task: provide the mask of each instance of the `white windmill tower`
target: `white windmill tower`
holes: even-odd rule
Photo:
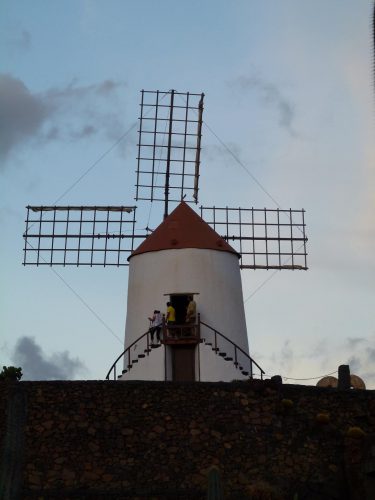
[[[164,221],[150,234],[136,234],[135,207],[123,206],[28,206],[25,234],[24,264],[40,265],[111,266],[129,265],[128,300],[124,350],[114,362],[106,377],[115,379],[228,381],[246,377],[263,376],[264,372],[249,354],[240,269],[307,269],[304,210],[201,207],[201,217],[186,203],[198,203],[201,134],[204,94],[179,93],[173,90],[166,92],[142,91],[139,134],[136,200],[164,201]],[[146,319],[155,310],[164,311],[169,301],[177,312],[174,326],[162,322],[161,343],[153,343]],[[197,312],[193,322],[186,323],[186,311],[190,296],[195,300]],[[169,202],[179,203],[169,215]],[[137,248],[134,242],[140,237],[143,241]],[[35,220],[31,213],[39,214]],[[227,241],[233,241],[235,249]]]
[[[160,225],[130,256],[127,315],[125,335],[125,347],[134,346],[128,351],[131,361],[125,356],[125,370],[132,365],[132,361],[139,353],[143,354],[148,338],[138,339],[140,331],[145,328],[145,311],[164,310],[166,301],[171,302],[176,312],[176,325],[170,328],[163,325],[163,340],[164,348],[154,352],[123,377],[156,380],[200,380],[204,381],[231,380],[239,376],[236,368],[234,346],[237,346],[236,357],[243,359],[242,351],[248,355],[248,343],[239,264],[239,254],[183,201]],[[184,323],[190,295],[194,297],[199,315],[193,325]],[[230,363],[224,363],[220,356],[212,356],[212,348],[218,348],[219,344],[224,348],[225,343],[227,352],[221,351]],[[228,332],[233,345],[217,333],[215,342],[215,331]],[[152,344],[151,349],[159,345]]]

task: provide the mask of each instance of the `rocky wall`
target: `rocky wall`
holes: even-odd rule
[[[220,472],[225,498],[304,499],[374,499],[375,453],[375,391],[343,391],[303,386],[278,385],[269,381],[254,381],[227,383],[127,382],[106,381],[55,382],[21,382],[0,385],[0,425],[2,444],[0,497],[28,499],[81,498],[120,499],[207,498],[207,472],[215,465]]]

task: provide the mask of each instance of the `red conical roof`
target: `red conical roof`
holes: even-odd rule
[[[181,202],[176,208],[141,244],[129,257],[143,253],[169,249],[181,249],[190,248],[209,249],[229,252],[240,255],[217,233],[192,209],[184,202]]]

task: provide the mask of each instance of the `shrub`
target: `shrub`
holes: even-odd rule
[[[22,368],[20,367],[17,368],[13,366],[3,366],[3,369],[0,374],[0,380],[9,381],[18,381],[21,379],[22,375]]]

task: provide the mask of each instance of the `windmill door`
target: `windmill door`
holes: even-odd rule
[[[187,346],[172,346],[172,359],[173,381],[195,381],[195,346],[185,345]]]

